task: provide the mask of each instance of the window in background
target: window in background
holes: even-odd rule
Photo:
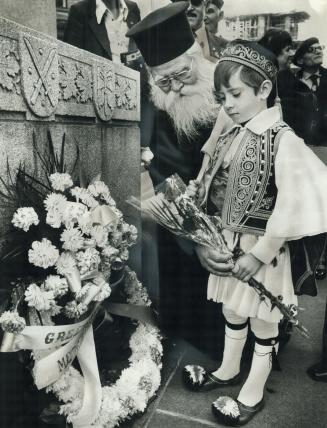
[[[67,0],[56,0],[56,7],[59,8],[65,8],[69,7],[67,5]]]

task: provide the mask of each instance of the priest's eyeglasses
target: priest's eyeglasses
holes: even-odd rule
[[[318,46],[311,46],[307,49],[306,53],[315,53],[315,54],[325,49],[325,46],[324,45],[320,45]]]
[[[181,71],[176,73],[172,73],[171,75],[160,78],[156,80],[155,79],[155,84],[162,89],[169,89],[173,80],[180,82],[184,82],[191,76],[193,63],[193,57],[192,59],[189,67]]]

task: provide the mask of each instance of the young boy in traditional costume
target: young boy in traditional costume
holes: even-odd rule
[[[240,250],[243,255],[237,259],[234,265],[226,261],[225,269],[215,263],[215,251],[204,246],[197,246],[196,251],[202,264],[211,272],[208,283],[207,298],[216,302],[222,302],[226,321],[224,350],[222,362],[218,370],[210,373],[203,371],[197,386],[198,390],[205,391],[240,382],[241,357],[250,327],[255,337],[255,343],[251,369],[236,399],[224,396],[218,398],[211,407],[219,422],[232,426],[245,425],[264,405],[263,397],[265,385],[271,370],[273,356],[278,351],[278,323],[283,317],[278,308],[272,307],[269,301],[263,300],[246,282],[252,277],[261,282],[274,296],[281,296],[285,305],[297,304],[292,279],[292,274],[288,241],[319,234],[327,231],[327,168],[282,120],[279,107],[267,108],[267,99],[274,85],[278,67],[277,59],[271,52],[254,42],[239,41],[232,44],[225,50],[215,70],[215,88],[223,108],[219,117],[225,116],[224,121],[218,120],[219,136],[218,141],[212,137],[203,148],[205,155],[204,162],[195,187],[199,197],[206,204],[207,214],[221,216],[226,241],[231,251]],[[190,383],[194,380],[194,366],[186,366],[185,371]]]

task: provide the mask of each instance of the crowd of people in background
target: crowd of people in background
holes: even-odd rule
[[[219,32],[219,24],[224,17],[224,0],[190,0],[184,3],[188,22],[180,21],[174,23],[170,16],[163,18],[163,14],[175,13],[173,9],[163,9],[150,17],[155,24],[148,25],[147,15],[142,21],[138,5],[130,0],[82,0],[71,7],[64,40],[78,47],[140,71],[142,83],[141,124],[141,142],[144,165],[148,168],[154,187],[174,173],[178,173],[184,181],[188,182],[196,177],[202,162],[201,150],[205,142],[214,138],[217,127],[216,119],[220,106],[214,91],[214,70],[225,48],[238,42],[225,40]],[[259,41],[259,45],[268,50],[277,58],[279,69],[276,82],[268,100],[268,107],[280,105],[284,122],[313,149],[321,160],[327,164],[327,71],[323,66],[324,47],[314,35],[307,40],[294,42],[287,31],[270,27]],[[161,324],[168,335],[178,335],[203,346],[207,335],[209,344],[215,343],[214,353],[218,345],[223,342],[216,306],[207,300],[205,285],[208,279],[208,270],[201,265],[191,245],[170,235],[160,228],[157,232],[158,251],[159,287],[158,311]],[[307,371],[314,380],[327,381],[327,306],[326,313],[322,359]],[[326,253],[323,252],[318,265],[314,267],[313,278],[322,279],[326,278]],[[211,265],[227,270],[224,258],[216,258]],[[144,263],[148,262],[149,255],[144,254]],[[184,36],[176,38],[177,29]],[[181,1],[172,0],[173,4]]]

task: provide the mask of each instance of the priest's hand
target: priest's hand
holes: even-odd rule
[[[200,202],[202,202],[204,198],[205,194],[205,187],[203,182],[198,180],[190,180],[186,190],[187,195],[194,199],[195,199]]]
[[[255,275],[263,263],[253,255],[249,253],[242,256],[238,259],[237,260],[234,267],[232,271],[235,277],[244,282],[248,282],[251,277]]]
[[[195,250],[198,257],[202,266],[208,271],[213,274],[219,276],[232,276],[232,270],[235,264],[231,260],[231,255],[227,254],[220,253],[219,251],[200,245],[196,245]]]

